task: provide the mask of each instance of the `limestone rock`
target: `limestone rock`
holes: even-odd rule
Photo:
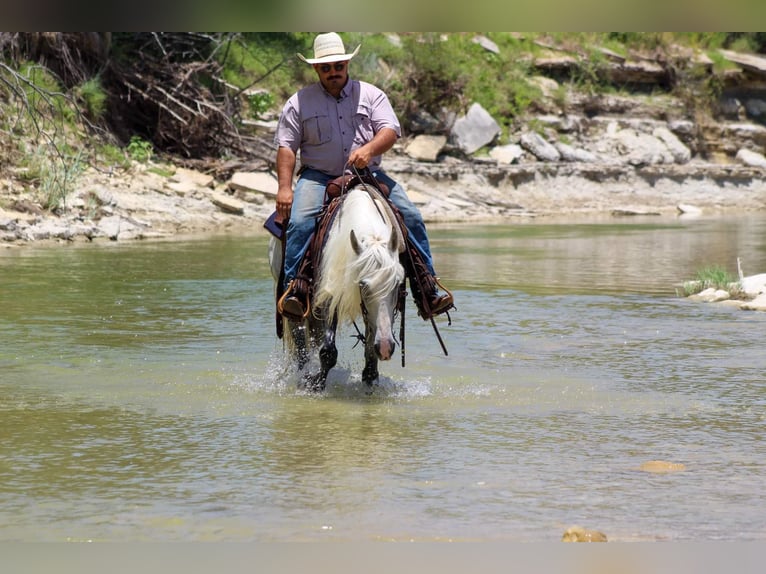
[[[414,138],[405,149],[406,153],[411,157],[416,160],[433,162],[437,160],[439,154],[447,142],[446,136],[438,135],[419,135]]]
[[[693,205],[680,203],[676,206],[679,213],[684,215],[693,216],[701,215],[702,211],[700,208]]]
[[[213,187],[215,182],[213,175],[204,174],[198,171],[180,167],[174,173],[170,178],[172,182],[189,183],[199,187]]]
[[[673,156],[675,163],[682,164],[689,162],[692,155],[690,149],[685,145],[681,141],[671,130],[665,127],[658,127],[653,130],[652,135],[664,143],[667,147],[671,155]]]
[[[223,193],[213,192],[211,195],[211,201],[218,207],[225,212],[243,216],[245,210],[244,207],[244,203],[237,199]]]
[[[275,198],[278,190],[278,181],[271,173],[265,172],[235,172],[232,176],[228,184],[229,189],[260,193],[271,198]]]
[[[517,144],[511,144],[507,145],[493,147],[489,154],[491,158],[496,160],[500,164],[511,164],[518,161],[524,154],[523,148]]]
[[[478,103],[473,103],[469,109],[466,115],[459,118],[455,121],[451,134],[457,146],[468,155],[473,153],[482,147],[491,143],[501,133],[501,128],[495,119]]]
[[[710,287],[696,294],[694,294],[688,297],[690,300],[706,302],[718,302],[728,300],[731,296],[729,292],[727,291]]]
[[[761,294],[766,292],[766,273],[761,274],[744,277],[740,280],[740,285],[743,292],[750,297],[756,297]]]
[[[664,143],[655,136],[632,129],[628,128],[619,130],[613,136],[616,151],[620,154],[627,163],[636,166],[640,166],[656,164],[670,164],[675,162],[674,158]]]
[[[762,154],[743,148],[736,153],[736,159],[743,164],[751,167],[766,168],[766,157]]]
[[[597,156],[589,151],[580,148],[576,148],[568,144],[561,142],[556,142],[555,147],[560,155],[562,160],[572,162],[582,162],[591,163],[597,161]]]
[[[526,132],[520,136],[520,145],[539,159],[543,161],[559,161],[561,158],[559,151],[552,145],[535,132]]]
[[[491,40],[485,36],[479,35],[473,38],[472,41],[480,46],[486,50],[496,54],[501,53],[496,43]]]
[[[176,194],[181,196],[185,196],[190,194],[197,190],[198,186],[194,183],[190,181],[170,181],[165,184],[165,188],[166,188],[172,191]]]
[[[755,297],[755,298],[740,305],[740,309],[747,310],[762,311],[766,311],[766,293],[762,293]]]

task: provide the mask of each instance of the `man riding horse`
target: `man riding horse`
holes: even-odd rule
[[[288,99],[282,110],[276,131],[278,190],[276,201],[276,213],[287,223],[285,240],[283,294],[279,299],[278,312],[291,320],[299,321],[307,315],[312,277],[307,265],[302,263],[315,227],[316,219],[322,210],[327,184],[352,169],[369,169],[376,181],[389,190],[389,200],[399,213],[406,228],[407,250],[402,259],[419,313],[425,321],[454,307],[451,292],[440,293],[425,226],[420,212],[410,200],[401,186],[380,169],[381,156],[392,147],[401,133],[400,125],[387,96],[382,90],[366,82],[350,79],[348,73],[349,62],[359,51],[360,46],[348,54],[339,35],[331,32],[317,35],[313,44],[314,58],[297,57],[313,66],[319,81],[300,90]],[[301,165],[295,187],[292,182],[299,152]]]

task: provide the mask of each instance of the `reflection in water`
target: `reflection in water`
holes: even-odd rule
[[[756,219],[682,221],[650,218],[560,225],[529,222],[506,226],[439,226],[430,231],[440,273],[457,297],[452,326],[439,322],[450,355],[444,358],[429,326],[408,310],[406,368],[396,359],[382,365],[381,385],[370,397],[358,377],[363,356],[348,333],[340,333],[340,362],[321,397],[298,392],[274,335],[272,287],[265,259],[266,237],[227,237],[185,242],[14,250],[0,256],[0,540],[559,540],[566,527],[580,523],[606,532],[610,540],[764,539],[766,524],[762,511],[765,482],[766,357],[761,350],[766,315],[678,299],[673,289],[702,266],[719,263],[735,273],[737,256],[748,273],[766,272],[766,221]],[[652,458],[684,463],[686,472],[653,476],[637,469]]]

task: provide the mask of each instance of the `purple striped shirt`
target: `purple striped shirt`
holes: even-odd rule
[[[301,164],[333,176],[341,175],[351,151],[369,142],[381,128],[392,128],[400,138],[401,128],[395,113],[386,94],[374,85],[361,81],[356,81],[349,78],[338,99],[327,93],[319,82],[309,85],[290,97],[283,107],[274,138],[275,146],[289,148],[300,155]],[[368,167],[374,172],[380,165],[382,156],[374,156]]]

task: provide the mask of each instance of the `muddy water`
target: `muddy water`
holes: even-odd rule
[[[612,219],[557,223],[527,221],[501,226],[442,226],[430,230],[438,271],[458,302],[451,326],[438,322],[450,355],[444,357],[430,328],[408,308],[406,366],[395,360],[381,365],[381,386],[369,397],[360,382],[361,354],[348,333],[341,333],[340,361],[322,397],[297,392],[275,336],[265,237],[223,237],[171,242],[12,249],[0,253],[0,540],[91,540],[496,540],[555,541],[573,523],[601,530],[612,540],[763,540],[766,536],[766,376],[766,315],[677,298],[675,287],[705,265],[719,264],[735,273],[738,256],[747,275],[766,271],[766,217],[728,219]],[[641,472],[641,464],[654,458],[685,464],[686,471],[665,474]]]

